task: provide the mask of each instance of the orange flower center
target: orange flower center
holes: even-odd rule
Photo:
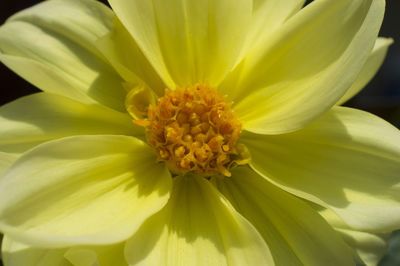
[[[216,90],[205,85],[195,85],[195,86],[174,90],[168,90],[164,96],[158,99],[156,105],[149,105],[146,123],[142,123],[146,128],[146,133],[149,144],[156,150],[159,160],[164,161],[172,172],[176,174],[183,174],[191,172],[207,176],[218,174],[230,177],[230,169],[233,165],[242,164],[246,161],[244,147],[237,144],[241,130],[241,124],[235,116],[229,103]]]

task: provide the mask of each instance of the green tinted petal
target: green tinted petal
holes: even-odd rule
[[[388,249],[388,242],[390,235],[388,232],[373,233],[363,231],[359,231],[351,229],[332,211],[313,204],[313,205],[328,223],[335,227],[335,229],[342,237],[349,246],[353,249],[360,264],[364,264],[368,266],[373,266],[377,265],[382,257],[387,253]]]
[[[196,1],[188,0],[178,0],[166,1],[162,0],[146,1],[116,0],[109,0],[111,5],[121,21],[134,38],[140,48],[169,88],[175,88],[175,85],[180,86],[191,85],[201,82],[211,85],[217,85],[237,62],[243,46],[251,18],[252,2],[245,0]]]
[[[0,152],[0,175],[7,170],[18,157],[18,155],[2,152]]]
[[[3,259],[4,266],[85,266],[127,266],[123,253],[124,243],[120,244],[104,246],[95,246],[77,247],[57,249],[47,249],[29,246],[13,240],[9,237],[5,236],[2,247]]]
[[[386,56],[389,46],[393,43],[393,39],[382,38],[378,38],[372,51],[368,58],[368,59],[354,84],[348,90],[345,95],[341,98],[337,104],[339,105],[349,100],[363,89],[372,79],[378,71],[382,64]]]
[[[236,83],[238,82],[246,60],[246,54],[258,45],[266,45],[281,28],[284,22],[299,11],[304,4],[305,0],[288,0],[284,1],[270,0],[253,0],[253,12],[251,21],[246,38],[245,44],[242,50],[242,55],[239,59],[241,60],[236,68],[228,74],[218,88],[223,94],[227,95],[231,98],[237,100],[236,96],[240,94],[242,88],[238,87]]]
[[[13,240],[9,237],[5,236],[2,243],[2,261],[5,266],[24,266],[22,265],[31,266],[72,266],[64,257],[65,249],[46,249],[34,248],[24,244],[17,242]]]
[[[281,27],[284,22],[300,10],[304,4],[305,0],[288,0],[284,1],[274,0],[253,0],[253,13],[251,25],[249,29],[250,32],[247,37],[247,40],[249,47],[253,47],[257,45],[264,45],[268,44],[268,40],[272,37],[273,32]]]
[[[163,210],[149,219],[127,243],[125,254],[130,265],[168,265],[172,266],[201,265],[217,266],[230,265],[274,265],[269,250],[259,234],[250,223],[240,216],[207,180],[201,177],[191,176],[177,177],[174,182],[174,188],[169,202]]]
[[[27,80],[44,91],[62,95],[83,102],[98,102],[118,110],[124,110],[123,102],[125,94],[121,79],[100,54],[95,47],[95,41],[100,37],[108,33],[112,25],[113,15],[112,11],[97,1],[91,0],[55,0],[44,2],[16,14],[0,27],[0,61]]]
[[[113,31],[108,34],[97,41],[97,47],[104,55],[124,79],[131,84],[135,85],[144,83],[145,84],[159,95],[163,95],[166,86],[145,57],[136,43],[129,33],[117,19],[114,24]]]
[[[124,249],[125,243],[122,243],[114,245],[98,246],[76,247],[69,248],[65,253],[64,256],[72,265],[77,266],[128,266],[124,256]]]
[[[15,101],[0,107],[0,150],[8,152],[22,152],[40,143],[54,139],[75,135],[115,134],[120,135],[141,135],[144,133],[142,129],[134,126],[129,116],[108,108],[95,104],[83,104],[65,97],[44,93],[39,93],[21,98]]]
[[[336,232],[319,216],[317,212],[297,198],[283,191],[260,176],[248,167],[241,167],[232,170],[232,177],[223,179],[216,179],[216,186],[243,216],[253,224],[263,237],[270,249],[276,265],[353,265],[353,260],[351,252]]]
[[[40,145],[21,156],[5,174],[0,181],[0,229],[15,239],[24,242],[45,247],[59,247],[71,245],[96,244],[109,244],[124,240],[131,236],[146,219],[164,206],[168,200],[171,181],[169,171],[161,164],[157,164],[154,153],[146,144],[132,137],[120,136],[81,136],[61,139]]]
[[[273,136],[258,135],[249,133],[243,134],[243,142],[250,150],[252,157],[251,165],[255,170],[274,183],[297,196],[301,197],[333,210],[352,228],[363,231],[380,232],[397,229],[400,223],[400,177],[400,131],[383,120],[365,112],[343,107],[334,107],[330,112],[300,131],[288,134]]]
[[[334,1],[315,1],[303,9],[287,21],[267,44],[263,44],[253,49],[244,62],[243,70],[238,76],[237,89],[231,88],[239,94],[231,96],[236,103],[235,110],[241,118],[245,129],[259,134],[278,134],[298,130],[330,108],[341,98],[356,79],[373,47],[383,18],[384,10],[384,0],[338,0]]]
[[[361,261],[361,262],[368,266],[376,266],[384,255],[387,253],[387,244],[388,236],[383,234],[376,234],[365,232],[353,230],[337,229],[347,243],[351,247],[355,250]]]

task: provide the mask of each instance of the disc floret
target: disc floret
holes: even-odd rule
[[[164,161],[173,173],[180,174],[191,172],[207,176],[218,174],[230,177],[230,168],[234,165],[244,163],[243,148],[237,144],[241,130],[241,124],[231,109],[231,104],[213,88],[205,85],[197,85],[174,90],[167,90],[164,96],[158,99],[156,104],[149,106],[146,124],[146,133],[149,144],[155,149],[159,160]]]

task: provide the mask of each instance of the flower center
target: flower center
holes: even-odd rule
[[[245,150],[243,146],[237,144],[241,130],[241,124],[234,114],[229,103],[216,90],[205,85],[197,85],[175,90],[167,90],[164,96],[158,99],[156,104],[150,105],[147,111],[147,118],[146,123],[142,123],[146,128],[147,141],[156,150],[159,160],[164,161],[172,172],[176,174],[183,174],[192,172],[206,176],[221,174],[225,176],[230,176],[230,168],[235,165],[247,163]]]

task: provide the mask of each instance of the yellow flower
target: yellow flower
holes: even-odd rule
[[[252,0],[109,0],[113,10],[93,0],[50,0],[16,14],[0,27],[0,60],[11,69],[44,91],[10,103],[0,108],[0,229],[6,236],[3,249],[5,265],[334,265],[354,265],[354,261],[361,260],[370,265],[375,264],[385,247],[383,235],[400,227],[399,179],[400,165],[400,135],[398,129],[368,113],[338,106],[358,92],[373,76],[381,64],[391,40],[377,37],[384,13],[385,0],[317,0],[303,9],[304,1]]]

